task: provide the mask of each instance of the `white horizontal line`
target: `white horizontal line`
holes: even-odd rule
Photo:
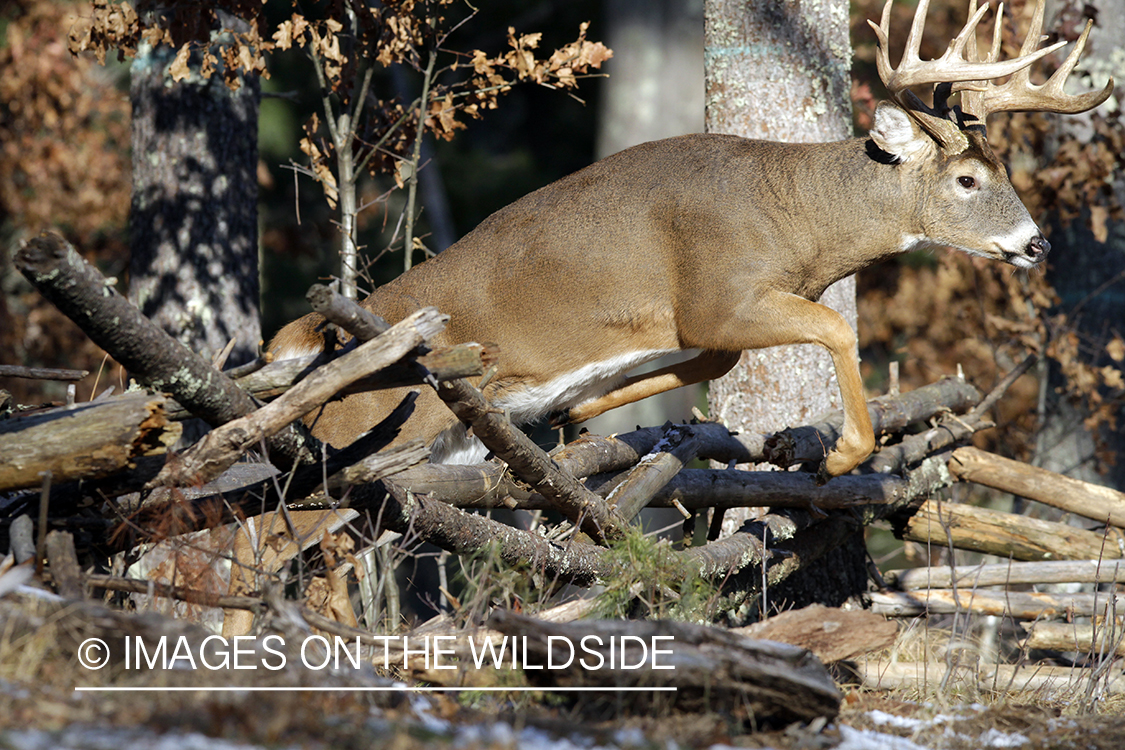
[[[499,692],[676,692],[678,687],[482,687],[446,687],[436,686],[414,687],[407,686],[395,687],[346,686],[244,687],[222,686],[180,687],[121,687],[117,686],[99,687],[75,686],[75,692],[184,692],[191,691],[246,692],[293,692],[298,691],[321,692],[435,692],[458,691]]]

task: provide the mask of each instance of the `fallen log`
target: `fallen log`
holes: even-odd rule
[[[1021,648],[1043,650],[1090,655],[1096,658],[1103,658],[1110,655],[1125,656],[1125,631],[1119,621],[1116,625],[1110,620],[1096,627],[1092,624],[1039,622],[1019,624],[1027,631],[1027,636],[1020,641]]]
[[[783,642],[809,650],[823,662],[829,664],[888,648],[894,643],[899,631],[897,623],[866,610],[846,610],[814,604],[800,609],[783,612],[746,627],[736,628],[731,630],[749,638]]]
[[[992,454],[967,445],[954,451],[949,464],[950,471],[961,480],[973,482],[1017,495],[1103,523],[1120,527],[1125,526],[1125,494],[1116,490],[1065,476],[1040,468]]]
[[[604,549],[592,544],[574,540],[559,542],[478,515],[467,513],[440,501],[408,492],[389,479],[352,488],[351,507],[368,511],[379,527],[395,531],[412,539],[422,539],[455,554],[469,556],[493,552],[507,565],[526,570],[546,587],[560,581],[587,588],[612,573],[613,569],[603,554]]]
[[[287,391],[330,359],[322,355],[310,355],[303,357],[282,360],[267,364],[235,380],[238,386],[256,398],[266,401],[274,399]],[[424,355],[418,355],[416,361],[435,381],[445,381],[482,374],[498,357],[498,348],[472,343],[437,349]],[[395,363],[340,389],[336,398],[363,391],[422,385],[427,381],[415,366],[404,363]],[[185,419],[189,414],[173,400],[169,408],[170,418]]]
[[[564,668],[522,671],[527,682],[545,688],[556,687],[648,688],[641,692],[614,698],[643,706],[672,707],[683,710],[731,713],[749,720],[788,723],[836,716],[842,698],[826,668],[807,650],[786,644],[751,639],[719,628],[669,621],[584,621],[573,623],[552,623],[502,610],[492,614],[487,625],[506,636],[518,638],[528,657],[541,665],[553,658],[557,665],[566,658],[568,645],[577,653]],[[674,692],[648,692],[654,688],[674,688]]]
[[[611,488],[603,487],[600,492],[621,519],[627,522],[636,517],[650,502],[653,495],[668,484],[683,467],[697,456],[698,442],[689,426],[681,428],[670,427],[666,434],[650,454],[645,456],[629,471],[623,474]]]
[[[14,264],[39,292],[82,329],[87,336],[128,370],[139,383],[154,390],[169,393],[194,415],[215,427],[250,413],[258,407],[249,395],[198,355],[147,319],[74,250],[73,246],[57,235],[44,234],[25,243],[14,255]],[[313,462],[320,453],[319,443],[298,426],[288,426],[269,441],[269,448],[290,464]]]
[[[1105,606],[1108,596],[1089,593],[1057,594],[1029,592],[996,591],[970,589],[929,589],[905,592],[881,591],[871,593],[871,611],[889,617],[913,617],[921,615],[971,613],[1025,620],[1069,618],[1075,616],[1096,616]]]
[[[1112,526],[1103,532],[1089,531],[1065,524],[1029,518],[974,506],[930,500],[924,503],[907,521],[901,532],[902,538],[922,543],[975,551],[1023,561],[1070,559],[1079,560],[1121,558],[1125,547],[1125,534]]]
[[[927,420],[942,412],[961,413],[981,402],[981,393],[961,377],[947,377],[935,382],[904,394],[879,397],[868,401],[868,410],[876,437],[890,433],[901,431],[913,423]],[[766,440],[764,452],[766,460],[782,468],[800,464],[819,462],[825,457],[827,448],[835,445],[842,433],[843,413],[837,410],[810,425],[785,429]]]
[[[0,421],[0,491],[39,487],[44,474],[49,472],[54,483],[108,476],[133,466],[138,457],[163,454],[180,437],[181,425],[168,421],[164,408],[166,400],[161,394],[134,393],[93,403],[52,409],[21,417]]]
[[[883,575],[884,580],[890,587],[905,590],[934,588],[971,587],[1074,583],[1125,583],[1125,562],[1119,559],[1105,560],[1076,560],[996,563],[992,564],[962,565],[957,567],[938,566],[886,571]]]
[[[927,456],[946,449],[961,441],[968,439],[976,432],[992,425],[985,416],[1007,391],[1038,359],[1033,353],[1005,375],[982,400],[961,417],[946,415],[932,428],[896,445],[886,446],[865,463],[865,468],[878,473],[898,472],[921,461]]]
[[[1125,695],[1125,674],[1118,670],[1106,677],[1088,668],[1046,666],[1035,664],[1014,665],[1000,664],[961,665],[954,668],[951,679],[946,677],[951,668],[943,662],[894,662],[881,660],[862,662],[856,665],[856,672],[863,687],[873,690],[916,690],[929,692],[936,689],[943,692],[964,687],[983,692],[1033,692],[1042,698],[1047,696],[1058,699],[1084,693],[1091,682],[1098,682],[1105,695]]]
[[[240,458],[248,448],[265,440],[325,402],[342,387],[403,357],[425,340],[443,329],[447,320],[433,308],[424,308],[409,316],[378,338],[320,368],[283,396],[245,416],[214,428],[167,466],[147,487],[192,485],[210,481]]]

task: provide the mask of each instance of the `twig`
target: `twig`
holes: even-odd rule
[[[430,90],[433,80],[437,56],[436,50],[431,50],[426,67],[423,72],[423,86],[420,99],[418,120],[411,160],[412,168],[408,184],[408,195],[405,209],[406,217],[404,240],[404,271],[411,269],[413,258],[414,229],[419,173],[421,166],[421,151],[425,130],[426,110],[429,103]]]
[[[81,370],[29,367],[10,365],[0,365],[0,377],[65,381],[78,381],[90,374],[88,370]]]
[[[544,496],[555,502],[555,508],[597,541],[603,541],[623,537],[626,522],[608,509],[603,500],[576,480],[573,475],[560,469],[557,464],[524,433],[512,425],[508,418],[491,407],[480,392],[465,380],[461,379],[439,384],[438,395],[462,422],[471,426],[477,438],[509,465],[516,474]]]
[[[362,307],[347,297],[336,293],[332,288],[321,284],[316,284],[309,289],[306,298],[313,310],[323,316],[329,321],[348,331],[360,342],[369,341],[390,328],[390,324],[386,320]]]
[[[222,596],[208,592],[183,586],[176,586],[148,580],[102,574],[88,574],[85,581],[91,587],[114,591],[148,594],[205,606],[256,611],[263,611],[267,606],[265,601],[257,597],[241,596]]]

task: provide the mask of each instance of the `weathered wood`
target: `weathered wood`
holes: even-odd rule
[[[34,523],[29,515],[21,514],[12,520],[9,529],[9,551],[18,565],[30,560],[34,561],[36,550]]]
[[[1120,527],[1125,526],[1125,494],[1116,490],[1065,476],[968,446],[955,450],[949,463],[949,470],[959,478],[1018,495],[1103,523],[1108,523]]]
[[[139,383],[154,390],[169,393],[193,414],[214,427],[250,413],[256,409],[253,399],[232,381],[187,347],[159,328],[126,299],[66,241],[57,235],[44,234],[25,243],[14,255],[14,264],[37,290],[83,330],[86,335],[129,371]],[[269,441],[270,450],[290,464],[312,462],[320,453],[317,442],[301,428],[293,426],[284,429]]]
[[[1115,625],[1108,622],[1097,627],[1087,623],[1039,623],[1019,623],[1027,633],[1027,637],[1019,642],[1020,647],[1026,649],[1041,649],[1045,651],[1056,651],[1086,653],[1097,657],[1114,656],[1125,657],[1125,631],[1120,624]]]
[[[144,594],[162,598],[174,599],[204,606],[259,611],[266,609],[266,604],[260,597],[221,595],[184,586],[175,586],[155,581],[104,574],[90,574],[85,581],[89,586],[105,590]]]
[[[928,614],[950,614],[971,612],[977,614],[1011,618],[1019,620],[1058,619],[1074,616],[1094,616],[1105,607],[1108,596],[1089,593],[1057,594],[1030,592],[995,591],[968,588],[955,591],[949,589],[931,589],[906,592],[883,591],[871,593],[871,611],[885,616],[912,617]]]
[[[905,394],[881,397],[868,401],[868,410],[876,436],[901,430],[912,423],[926,420],[939,413],[951,411],[961,413],[978,403],[982,398],[978,390],[962,378],[948,377]],[[842,433],[843,411],[837,411],[823,417],[811,425],[789,428],[775,434],[766,441],[765,452],[767,460],[783,468],[799,464],[823,461],[828,449],[835,445]]]
[[[1104,560],[1073,560],[1030,562],[1012,562],[959,566],[954,569],[948,566],[937,566],[888,571],[883,574],[884,580],[891,587],[906,590],[933,588],[950,588],[955,584],[961,588],[1007,585],[1024,585],[1070,583],[1125,583],[1125,561],[1118,559]]]
[[[314,312],[321,314],[326,320],[337,325],[352,334],[360,342],[370,341],[392,327],[386,320],[364,308],[353,300],[340,294],[330,286],[315,284],[307,291],[306,298]]]
[[[767,514],[747,524],[727,538],[685,551],[684,555],[700,566],[701,574],[706,577],[718,577],[739,572],[751,566],[761,567],[765,558],[767,584],[772,585],[783,580],[796,570],[817,560],[827,551],[853,534],[856,526],[884,518],[922,496],[926,496],[948,485],[951,477],[943,468],[947,457],[938,455],[910,469],[907,477],[895,480],[888,485],[896,489],[893,498],[875,496],[872,503],[851,506],[845,511],[825,515],[821,508],[811,504],[807,510],[791,509]],[[825,486],[873,481],[875,477],[837,477]],[[815,481],[810,473],[793,474],[797,481],[811,484]],[[746,581],[747,590],[754,588],[754,583]]]
[[[447,318],[432,308],[424,308],[415,312],[374,340],[318,369],[281,397],[246,416],[215,428],[195,444],[167,464],[158,476],[149,483],[149,487],[191,485],[210,481],[240,458],[245,451],[322,404],[342,387],[403,357],[418,345],[444,328]]]
[[[823,662],[829,664],[887,648],[893,644],[899,631],[898,625],[882,616],[863,610],[845,610],[814,604],[798,610],[786,611],[749,626],[731,630],[750,638],[783,642],[809,650]]]
[[[555,502],[555,508],[598,542],[621,538],[627,523],[608,508],[603,499],[586,488],[571,474],[563,470],[524,433],[512,425],[509,419],[490,406],[484,396],[465,379],[439,384],[438,395],[462,422],[472,427],[475,436],[487,447],[508,464],[512,471],[544,496]]]
[[[1120,558],[1125,547],[1125,537],[1120,530],[1110,527],[1104,533],[1084,530],[1065,524],[1035,519],[973,506],[929,500],[906,523],[902,538],[913,541],[976,551],[1022,561],[1051,560],[1079,560]]]
[[[329,489],[340,489],[348,486],[367,483],[398,474],[411,467],[426,461],[430,454],[429,448],[421,439],[415,439],[398,446],[383,450],[329,477],[327,484]]]
[[[1039,700],[1049,697],[1055,698],[1084,693],[1091,681],[1098,681],[1104,695],[1125,695],[1125,672],[1116,669],[1109,675],[1099,677],[1089,668],[1046,666],[1038,664],[1017,665],[977,663],[956,665],[951,679],[946,677],[950,667],[943,662],[894,662],[882,660],[857,663],[855,668],[863,687],[872,690],[945,691],[962,689],[967,686],[975,692],[1034,692]]]
[[[622,471],[630,468],[651,452],[664,434],[665,427],[650,427],[611,436],[600,436],[589,433],[584,433],[552,454],[552,459],[561,467],[579,478],[601,473]],[[701,457],[723,462],[749,463],[763,460],[763,436],[736,435],[719,423],[706,422],[690,425],[693,434],[699,442],[698,452]]]
[[[864,464],[864,468],[877,473],[887,473],[898,472],[923,460],[928,456],[969,438],[975,432],[991,425],[986,416],[991,409],[1007,391],[1037,360],[1036,355],[1029,355],[1018,365],[1006,374],[1000,381],[980,402],[961,417],[947,415],[939,420],[936,426],[897,444],[884,447]]]
[[[499,356],[498,348],[474,343],[468,343],[438,349],[417,357],[417,363],[427,371],[431,377],[439,382],[482,374]],[[239,386],[259,399],[269,400],[285,392],[301,379],[330,360],[322,355],[311,355],[272,363],[236,380]],[[338,397],[363,391],[421,385],[426,381],[416,366],[406,363],[396,363],[359,380],[340,390]],[[173,419],[178,415],[173,411]]]
[[[603,492],[607,502],[623,520],[630,521],[648,504],[654,494],[662,488],[688,463],[696,457],[698,442],[689,426],[680,427],[669,425],[664,436],[653,449],[608,492]]]
[[[819,487],[809,473],[769,471],[751,472],[736,470],[683,469],[654,495],[648,507],[673,507],[673,499],[688,509],[751,507],[790,508],[825,511],[882,505],[890,509],[903,505],[911,495],[909,481],[899,476],[877,475],[850,475],[838,477]]]
[[[0,365],[0,377],[64,381],[77,381],[89,375],[89,371],[68,369],[30,367],[10,365]]]
[[[1096,628],[1091,624],[1039,622],[1019,624],[1027,631],[1027,636],[1019,642],[1021,647],[1027,649],[1037,649],[1064,652],[1074,652],[1102,657],[1110,655],[1125,656],[1125,630],[1120,623],[1115,625],[1112,621],[1106,621]]]
[[[180,437],[181,425],[168,421],[164,409],[166,399],[159,394],[134,393],[93,403],[40,411],[32,415],[0,421],[0,491],[39,487],[44,472],[50,472],[54,483],[107,476],[132,466],[137,457],[164,453]]]
[[[457,555],[494,554],[506,564],[526,570],[547,585],[556,581],[587,587],[612,574],[613,568],[603,555],[604,550],[594,545],[573,540],[560,543],[477,515],[464,512],[442,502],[409,493],[397,485],[394,478],[353,488],[350,507],[369,512],[371,518],[384,528],[424,540]]]
[[[909,495],[909,481],[895,475],[859,475],[838,477],[819,488],[806,472],[749,472],[737,470],[683,469],[652,497],[648,507],[672,507],[674,499],[688,509],[763,506],[828,510],[883,505],[889,510],[901,506]],[[553,504],[541,496],[506,480],[502,466],[482,464],[469,466],[422,465],[397,475],[396,482],[416,493],[427,493],[459,507],[490,508],[552,509]],[[637,464],[656,445],[663,428],[647,428],[607,438],[585,434],[550,456],[559,469],[580,477],[626,469]],[[697,442],[697,454],[712,459],[746,450],[745,446],[716,423],[675,426],[677,430],[689,429]],[[943,485],[930,483],[932,490]]]
[[[748,712],[756,721],[794,722],[836,716],[842,698],[826,668],[807,650],[786,644],[747,638],[724,629],[671,621],[584,621],[577,623],[551,623],[500,609],[489,619],[488,626],[507,636],[517,638],[530,655],[530,664],[545,664],[552,656],[556,664],[565,660],[569,643],[575,646],[575,659],[564,669],[523,670],[524,678],[536,686],[633,687],[675,687],[675,693],[639,692],[626,698],[633,705],[738,713]],[[587,665],[602,658],[602,669],[586,669],[578,660],[585,657]],[[623,663],[649,666],[634,669],[622,668]],[[637,644],[647,644],[643,651]]]
[[[68,532],[53,530],[46,535],[46,555],[51,576],[60,595],[69,599],[82,599],[87,596],[85,580],[77,559],[73,536]]]

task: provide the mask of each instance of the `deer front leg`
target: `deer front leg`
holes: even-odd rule
[[[647,397],[688,385],[718,378],[730,370],[738,361],[741,352],[704,351],[692,359],[664,367],[649,373],[627,377],[622,385],[599,398],[586,402],[567,410],[551,415],[550,422],[553,427],[579,423],[600,415],[611,409],[641,400]]]
[[[840,314],[825,306],[792,294],[773,292],[755,298],[740,308],[733,318],[713,332],[720,339],[711,343],[733,348],[757,349],[780,345],[810,343],[825,347],[832,357],[843,402],[844,422],[841,436],[820,467],[818,477],[821,481],[849,472],[871,453],[876,444],[863,390],[857,354],[857,338],[854,330]]]

